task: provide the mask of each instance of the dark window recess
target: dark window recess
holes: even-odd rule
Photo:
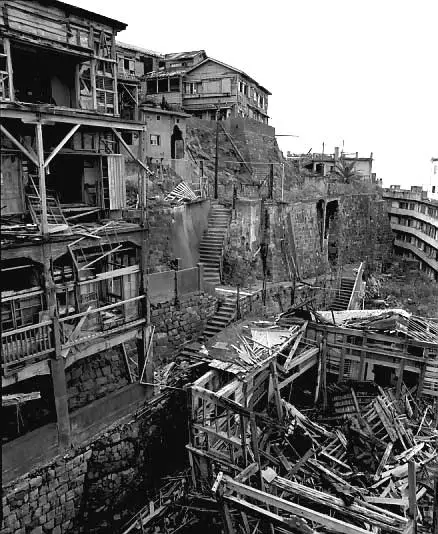
[[[324,205],[325,203],[323,199],[319,200],[316,206],[317,210],[317,217],[318,229],[320,237],[320,246],[321,250],[323,250],[323,246],[324,226]]]
[[[170,78],[170,91],[173,92],[179,92],[180,88],[180,83],[179,78]]]
[[[156,94],[157,92],[157,82],[154,78],[153,80],[148,80],[147,83],[147,93],[150,94]]]
[[[165,79],[159,79],[158,82],[158,92],[168,92],[168,78],[163,78]]]
[[[153,70],[153,59],[151,58],[144,58],[143,61],[144,67],[144,71],[145,73],[152,72]]]
[[[165,62],[163,61],[159,61],[158,66],[160,68],[164,68],[165,66]]]

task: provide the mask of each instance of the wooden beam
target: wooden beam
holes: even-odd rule
[[[87,111],[87,113],[77,109],[73,109],[66,111],[64,115],[45,112],[34,112],[34,111],[11,109],[7,107],[0,105],[0,113],[3,118],[19,119],[27,123],[35,123],[39,122],[44,124],[45,122],[71,124],[79,124],[83,126],[88,126],[102,128],[116,128],[131,131],[145,131],[145,126],[143,123],[118,120],[114,117],[98,118],[88,116],[94,112]]]
[[[41,205],[41,232],[43,236],[49,233],[47,210],[46,185],[45,180],[44,153],[42,127],[41,123],[37,123],[35,126],[38,163],[39,189],[39,194]]]
[[[74,363],[89,356],[93,356],[98,353],[128,341],[136,337],[139,329],[144,322],[144,320],[138,320],[135,325],[129,325],[130,329],[126,329],[126,324],[124,330],[120,334],[120,330],[109,332],[100,332],[101,336],[92,341],[91,344],[84,349],[80,351],[68,356],[66,360],[65,368],[69,367]],[[106,336],[102,341],[102,336]]]
[[[80,124],[76,124],[66,135],[55,148],[45,161],[44,163],[44,167],[45,169],[53,158],[54,158],[67,142],[75,133],[80,127],[81,126]]]
[[[124,140],[118,131],[113,128],[111,128],[111,129],[116,136],[119,141],[126,150],[133,160],[137,162],[149,175],[153,175],[154,173],[138,158],[134,154],[129,146]]]
[[[225,474],[223,477],[225,488],[238,493],[238,501],[248,504],[250,508],[254,505],[248,503],[245,498],[253,499],[266,506],[272,506],[283,512],[293,514],[308,520],[313,521],[339,534],[369,534],[369,531],[316,511],[275,496],[265,492],[245,485],[235,481]],[[233,497],[224,496],[224,498],[237,504]],[[264,513],[272,514],[266,510],[259,508]]]
[[[409,507],[408,512],[411,519],[415,522],[417,517],[417,509],[416,486],[416,465],[414,460],[410,460],[408,463],[408,489]]]
[[[10,42],[9,38],[4,38],[4,46],[7,57],[7,67],[9,79],[8,81],[9,83],[9,97],[11,101],[11,102],[15,101],[15,96],[13,76],[13,68],[11,54],[10,46]]]
[[[31,153],[2,125],[0,123],[0,131],[28,157],[32,163],[36,166],[38,166],[38,160],[36,155]]]
[[[273,384],[274,396],[276,407],[278,418],[281,423],[283,420],[283,408],[281,400],[279,386],[277,370],[276,359],[272,359],[270,365],[271,373]]]

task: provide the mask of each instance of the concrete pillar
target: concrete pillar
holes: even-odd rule
[[[201,292],[205,291],[204,290],[204,264],[200,262],[197,264],[198,270],[198,290]]]

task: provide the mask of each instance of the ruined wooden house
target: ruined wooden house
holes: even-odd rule
[[[141,160],[146,127],[137,114],[121,118],[115,36],[127,26],[116,20],[59,2],[28,2],[16,0],[4,5],[0,15],[2,64],[1,75],[2,256],[1,318],[2,334],[2,383],[12,393],[26,380],[43,375],[51,375],[56,410],[59,444],[66,447],[71,441],[65,371],[76,361],[123,343],[147,338],[143,281],[144,224],[128,222],[121,217],[126,206],[125,159],[129,156],[137,163],[141,186],[149,170],[130,149],[122,137],[127,133],[138,134]],[[146,343],[139,342],[141,355]]]

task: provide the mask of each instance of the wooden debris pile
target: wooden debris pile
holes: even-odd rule
[[[430,406],[418,405],[406,388],[400,401],[396,401],[394,390],[380,390],[368,404],[353,402],[354,409],[343,413],[336,425],[329,426],[316,423],[290,403],[282,399],[285,431],[281,433],[264,428],[259,439],[262,472],[265,484],[265,491],[343,521],[351,521],[358,529],[350,528],[338,532],[406,532],[414,517],[418,525],[418,532],[431,532],[436,479],[438,432],[435,418]],[[322,524],[326,529],[309,532],[333,532],[328,522]],[[314,529],[313,519],[307,526]]]
[[[181,181],[172,191],[165,196],[164,201],[174,201],[179,204],[185,201],[196,200],[199,198],[197,196],[194,192],[187,184],[185,181]]]

